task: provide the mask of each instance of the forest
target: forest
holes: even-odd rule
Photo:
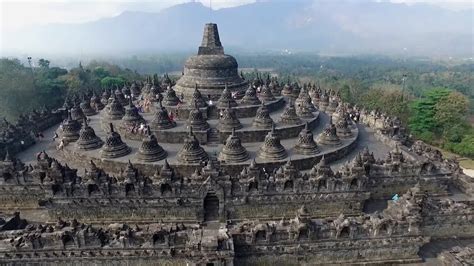
[[[303,83],[314,82],[325,88],[339,91],[343,100],[370,109],[377,109],[400,118],[413,136],[426,142],[469,158],[474,158],[474,62],[470,61],[439,61],[423,58],[393,58],[381,56],[330,57],[311,54],[270,54],[239,54],[235,56],[240,66],[250,77],[255,70],[262,69],[280,77],[282,83],[289,78]],[[92,60],[84,63],[66,64],[67,69],[45,59],[40,59],[32,66],[17,59],[0,58],[0,116],[13,120],[23,112],[44,106],[54,108],[61,106],[66,96],[92,90],[99,92],[104,88],[112,88],[134,80],[139,80],[150,74],[180,73],[187,54],[172,54],[153,56],[135,56],[128,58],[112,58],[100,61]]]

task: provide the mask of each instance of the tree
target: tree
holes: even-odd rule
[[[103,88],[108,88],[121,87],[125,84],[126,80],[124,78],[120,77],[106,77],[102,79],[100,83]]]
[[[430,132],[436,135],[440,134],[437,121],[435,117],[436,111],[436,105],[442,98],[447,96],[451,91],[447,89],[443,88],[436,88],[425,93],[424,97],[418,100],[414,101],[411,107],[412,111],[412,115],[409,120],[409,128],[414,135],[421,138],[426,141],[430,140],[423,139],[424,133],[426,136],[426,132]]]
[[[402,97],[402,91],[398,88],[372,88],[362,95],[357,103],[370,110],[375,109],[379,110],[391,116],[395,116],[400,118],[405,124],[409,118],[410,112],[408,106],[411,100],[412,96],[405,93],[404,97]]]
[[[49,60],[41,59],[39,59],[38,63],[41,69],[42,68],[49,68],[50,62]]]
[[[340,89],[339,91],[341,96],[341,99],[345,102],[349,102],[349,103],[353,102],[352,94],[351,93],[351,89],[349,85],[348,84],[344,84]]]
[[[109,70],[108,72],[104,67],[100,66],[97,67],[96,66],[92,72],[94,75],[100,79],[102,79],[108,76],[110,76]]]
[[[40,60],[40,66],[35,71],[35,75],[33,76],[30,68],[25,66],[18,60],[0,59],[0,115],[13,119],[22,113],[44,106],[55,107],[62,103],[66,87],[61,78],[67,73],[67,70],[55,67],[49,68],[49,61],[44,59]]]
[[[439,99],[435,106],[435,118],[438,124],[442,125],[444,130],[448,129],[453,126],[461,123],[465,123],[467,113],[469,108],[469,99],[461,93],[453,91],[446,96]]]

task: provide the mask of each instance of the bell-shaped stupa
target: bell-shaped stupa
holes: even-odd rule
[[[270,112],[266,105],[262,102],[260,107],[257,109],[255,118],[254,119],[252,124],[255,128],[262,129],[270,129],[274,123],[270,115]]]
[[[202,108],[207,106],[208,105],[202,95],[198,88],[198,86],[196,83],[194,92],[193,92],[191,100],[189,102],[189,106],[194,107],[195,105],[199,108]]]
[[[240,129],[243,127],[231,106],[229,105],[226,109],[219,111],[221,112],[218,123],[217,128],[220,131],[230,131],[234,129]]]
[[[258,105],[262,102],[258,99],[257,95],[256,90],[253,86],[250,85],[246,91],[245,94],[240,103],[244,105]]]
[[[227,139],[225,144],[223,148],[218,157],[219,160],[222,161],[232,163],[237,163],[246,161],[249,157],[247,150],[242,146],[241,141],[239,137],[235,135],[235,130],[232,130],[232,132]]]
[[[280,144],[280,139],[276,134],[274,125],[273,124],[271,131],[269,131],[265,138],[263,145],[260,148],[257,154],[260,159],[271,161],[280,160],[284,159],[287,157],[287,153],[285,149],[281,143]]]
[[[168,129],[172,128],[176,126],[176,122],[172,121],[166,109],[161,104],[161,102],[159,102],[159,107],[158,105],[157,110],[151,122],[151,126],[153,130],[161,130]]]
[[[220,40],[217,25],[212,23],[205,25],[202,43],[198,50],[198,54],[187,59],[184,66],[184,75],[176,82],[175,90],[179,93],[183,93],[186,99],[191,99],[194,90],[195,84],[198,84],[200,90],[203,95],[210,95],[213,100],[217,99],[222,93],[226,84],[231,92],[243,93],[247,87],[248,82],[241,78],[238,73],[238,64],[234,57],[224,54],[224,49]]]
[[[166,158],[167,154],[165,150],[160,146],[155,136],[151,131],[149,127],[148,126],[147,135],[143,140],[138,152],[137,156],[140,161],[149,162],[153,162],[161,160]]]
[[[287,104],[280,118],[280,123],[283,125],[297,125],[302,123],[302,120],[298,117],[294,104],[291,102]]]
[[[204,131],[210,128],[210,127],[205,118],[203,114],[198,107],[196,102],[195,101],[195,106],[189,112],[189,116],[186,124],[189,128],[193,128],[197,131]]]
[[[105,143],[100,151],[100,154],[101,158],[107,158],[107,159],[123,157],[131,152],[131,150],[122,140],[120,134],[114,131],[113,124],[111,123],[108,125],[110,126],[110,130],[107,134],[106,138]]]
[[[330,119],[328,124],[322,133],[320,134],[319,141],[318,141],[320,144],[332,146],[338,146],[342,144],[342,143],[340,139],[337,134],[337,130],[332,120],[332,116],[330,116]]]
[[[295,146],[295,150],[298,154],[307,155],[314,155],[319,153],[320,151],[315,141],[312,133],[309,127],[307,122],[305,126],[298,136],[298,140],[296,145]]]
[[[191,128],[190,127],[188,136],[184,140],[183,146],[177,155],[177,160],[182,163],[195,164],[206,161],[208,159],[208,155],[205,151],[200,145]]]
[[[71,142],[76,141],[79,137],[79,132],[81,127],[80,123],[72,118],[71,112],[67,111],[68,115],[66,119],[62,124],[61,130],[60,135],[61,133],[61,138],[67,142]]]
[[[103,142],[95,133],[94,129],[88,125],[87,120],[88,119],[84,119],[82,127],[79,133],[79,138],[76,142],[76,148],[80,150],[92,150],[100,148],[103,144]]]

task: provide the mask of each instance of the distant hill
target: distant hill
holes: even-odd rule
[[[328,54],[349,54],[376,53],[439,56],[474,56],[473,31],[474,25],[473,10],[463,11],[453,11],[424,4],[408,5],[387,2],[357,1],[302,1],[267,1],[213,11],[199,3],[190,3],[173,6],[157,13],[135,12],[124,12],[118,16],[81,24],[54,24],[27,30],[17,34],[7,33],[2,34],[3,53],[43,53],[127,55],[144,53],[149,54],[160,52],[195,51],[200,42],[204,23],[209,22],[218,23],[222,41],[226,50],[259,52],[266,51],[313,51]]]

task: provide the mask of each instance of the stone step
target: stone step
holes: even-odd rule
[[[211,128],[208,134],[208,143],[219,143],[220,140],[219,135],[217,129],[213,128]]]

